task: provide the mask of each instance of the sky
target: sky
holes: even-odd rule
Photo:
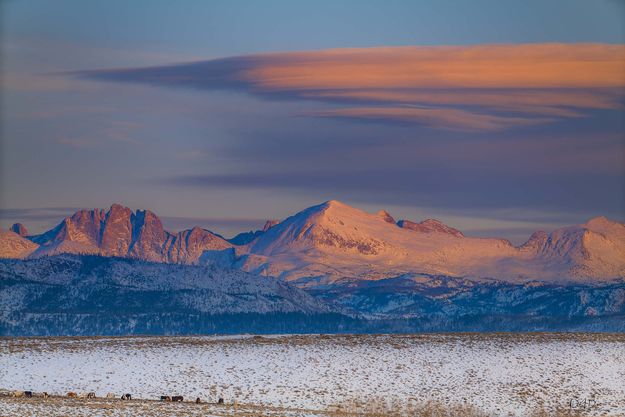
[[[534,231],[581,223],[599,214],[625,222],[625,2],[620,0],[456,1],[135,1],[5,0],[0,3],[0,227],[20,221],[33,233],[43,232],[78,208],[106,208],[115,203],[154,211],[172,232],[197,225],[228,236],[262,226],[266,219],[280,219],[322,201],[336,199],[372,212],[385,208],[397,219],[437,218],[473,236],[498,236],[521,244]]]

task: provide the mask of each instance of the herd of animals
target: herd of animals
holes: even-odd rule
[[[26,398],[32,398],[34,397],[47,398],[51,396],[46,392],[39,393],[31,391],[11,391],[11,396],[19,398],[25,397]],[[65,397],[72,398],[95,399],[97,395],[93,392],[84,393],[68,392]],[[183,396],[178,395],[174,396],[162,395],[160,397],[160,401],[167,402],[183,402],[184,400]],[[121,400],[131,400],[132,398],[131,394],[127,393],[120,397]],[[106,396],[107,399],[117,399],[116,395],[112,393],[108,393]],[[217,404],[224,404],[224,399],[220,397],[217,402]],[[198,397],[194,402],[198,404],[202,403],[202,400]]]

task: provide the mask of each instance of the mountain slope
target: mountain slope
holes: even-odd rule
[[[523,284],[506,283],[498,281],[485,282],[437,275],[410,274],[378,280],[346,279],[304,291],[281,281],[217,267],[156,263],[132,259],[83,255],[59,255],[51,257],[25,260],[0,260],[0,335],[204,334],[217,333],[306,333],[452,331],[542,331],[625,331],[625,287],[622,281],[599,285],[554,285],[535,282]]]
[[[496,281],[487,282],[436,275],[414,274],[406,274],[400,276],[372,281],[349,279],[338,281],[329,286],[310,289],[310,293],[322,299],[365,314],[371,317],[405,317],[437,316],[444,317],[477,316],[499,316],[503,321],[506,317],[533,316],[548,319],[558,317],[565,321],[572,317],[625,316],[625,283],[616,281],[599,285],[566,285],[535,282],[519,284]]]
[[[123,321],[149,319],[150,326],[156,326],[167,317],[181,317],[185,320],[195,317],[244,314],[251,315],[301,314],[308,315],[331,314],[332,310],[323,302],[317,300],[301,290],[279,281],[256,276],[241,271],[227,270],[211,266],[179,265],[147,262],[138,260],[87,255],[60,255],[28,260],[0,260],[0,329],[21,328],[28,323],[47,323],[54,327],[57,319],[73,323],[80,319],[96,320],[91,332],[96,332],[98,326],[109,326],[113,317]],[[176,329],[176,323],[166,325],[170,332]],[[63,324],[61,333],[74,331]]]
[[[0,258],[25,258],[32,254],[38,247],[38,245],[12,231],[0,230]]]
[[[247,245],[255,239],[264,233],[270,228],[279,223],[281,221],[275,220],[268,220],[265,224],[262,230],[251,231],[247,232],[240,233],[227,241],[233,244],[241,246],[242,245]]]

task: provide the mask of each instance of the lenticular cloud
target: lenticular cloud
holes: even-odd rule
[[[527,44],[519,45],[438,46],[432,47],[384,47],[262,54],[156,67],[85,71],[77,75],[98,79],[212,90],[240,90],[265,98],[316,100],[333,104],[328,110],[305,113],[309,116],[413,122],[441,128],[464,130],[500,130],[518,126],[546,123],[559,119],[583,116],[587,110],[620,109],[625,85],[625,46],[602,44]]]

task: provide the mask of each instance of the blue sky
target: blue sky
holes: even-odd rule
[[[227,234],[261,226],[265,218],[278,218],[332,197],[371,211],[384,208],[399,219],[439,218],[471,234],[503,236],[520,243],[534,228],[548,229],[602,215],[625,220],[625,128],[622,85],[568,87],[583,104],[573,110],[552,88],[540,93],[556,103],[544,110],[559,116],[523,112],[506,112],[469,106],[466,88],[423,99],[424,84],[411,85],[411,92],[421,94],[407,117],[404,102],[354,99],[351,93],[371,93],[357,85],[346,99],[344,89],[320,85],[312,96],[307,88],[289,85],[287,91],[268,88],[262,76],[232,88],[232,81],[219,78],[217,87],[206,88],[205,72],[182,88],[168,80],[146,82],[145,73],[154,67],[235,57],[228,70],[245,71],[250,55],[272,52],[298,52],[328,49],[451,45],[469,47],[496,44],[594,43],[623,45],[625,38],[625,3],[618,1],[474,1],[406,2],[182,1],[6,1],[1,4],[2,34],[2,140],[0,205],[3,228],[19,218],[35,233],[51,226],[75,207],[107,207],[114,202],[155,211],[172,230],[197,224]],[[536,93],[536,87],[502,85],[481,90],[480,101]],[[103,72],[78,77],[75,71],[131,68],[144,72],[119,72],[116,79]],[[257,71],[271,70],[294,55],[282,55]],[[178,75],[196,67],[178,66]],[[212,61],[201,71],[217,71]],[[375,49],[367,49],[364,56],[376,56]],[[406,92],[404,86],[384,93]]]

